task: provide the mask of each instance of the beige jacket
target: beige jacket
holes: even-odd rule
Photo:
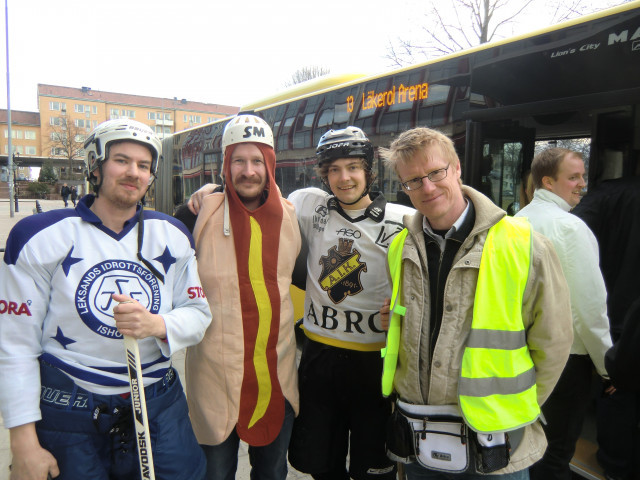
[[[476,217],[473,229],[458,251],[446,282],[441,328],[430,364],[428,331],[430,294],[422,216],[420,212],[403,220],[409,231],[402,255],[402,276],[403,300],[407,310],[402,326],[398,365],[394,380],[394,387],[401,399],[410,403],[440,405],[458,404],[458,384],[464,347],[471,325],[475,292],[482,250],[489,229],[506,214],[481,193],[463,186],[463,194],[474,203]],[[527,336],[527,342],[536,371],[537,396],[540,406],[548,398],[558,379],[568,358],[573,336],[569,291],[558,259],[550,240],[533,231],[531,266],[523,300],[522,314]],[[525,427],[522,440],[511,456],[510,465],[494,474],[515,472],[528,467],[541,458],[546,448],[546,440],[541,424],[537,421]]]
[[[194,231],[199,274],[212,314],[212,321],[201,343],[188,349],[186,356],[186,389],[191,419],[199,444],[217,445],[226,440],[237,424],[239,413],[240,395],[244,371],[244,340],[233,231],[229,237],[223,234],[224,193],[216,193],[206,197]],[[301,245],[298,224],[293,206],[285,199],[281,198],[283,211],[278,258],[278,282],[281,301],[279,336],[276,349],[278,357],[277,374],[283,394],[297,414],[299,406],[297,378],[293,307],[289,291],[294,264]]]

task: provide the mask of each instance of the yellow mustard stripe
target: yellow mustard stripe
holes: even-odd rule
[[[271,304],[264,278],[262,267],[262,234],[260,226],[254,218],[250,216],[251,236],[249,250],[249,275],[259,314],[259,323],[253,359],[258,385],[258,390],[256,406],[249,424],[249,429],[263,417],[270,403],[272,388],[266,354],[268,338],[271,330],[272,314]]]

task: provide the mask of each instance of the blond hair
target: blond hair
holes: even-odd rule
[[[411,162],[417,154],[422,154],[427,148],[435,146],[439,147],[441,152],[450,165],[456,167],[459,163],[459,158],[455,150],[454,144],[450,138],[438,131],[424,127],[418,127],[413,129],[405,131],[395,140],[391,144],[389,148],[380,148],[380,155],[383,159],[386,166],[397,172],[397,165]]]

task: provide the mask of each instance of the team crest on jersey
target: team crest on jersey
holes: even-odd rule
[[[357,249],[352,250],[353,240],[349,240],[340,238],[338,247],[334,246],[329,249],[327,256],[322,256],[319,263],[322,265],[322,269],[319,280],[321,288],[326,291],[330,299],[336,304],[340,303],[349,295],[357,295],[363,288],[360,279],[361,273],[367,271],[366,263],[360,262],[360,254]]]
[[[108,260],[95,265],[82,276],[75,294],[75,303],[77,311],[83,322],[96,333],[105,337],[118,339],[123,337],[116,328],[113,316],[113,307],[118,304],[112,298],[112,294],[125,294],[139,302],[149,311],[154,314],[159,312],[161,303],[160,292],[160,286],[154,274],[137,263],[125,260]]]

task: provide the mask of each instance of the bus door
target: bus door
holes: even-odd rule
[[[520,127],[512,122],[480,122],[468,121],[464,164],[462,174],[464,183],[480,191],[491,199],[495,203],[513,216],[520,208],[520,188],[522,176],[529,168],[533,157],[535,142],[535,129],[531,128]]]

